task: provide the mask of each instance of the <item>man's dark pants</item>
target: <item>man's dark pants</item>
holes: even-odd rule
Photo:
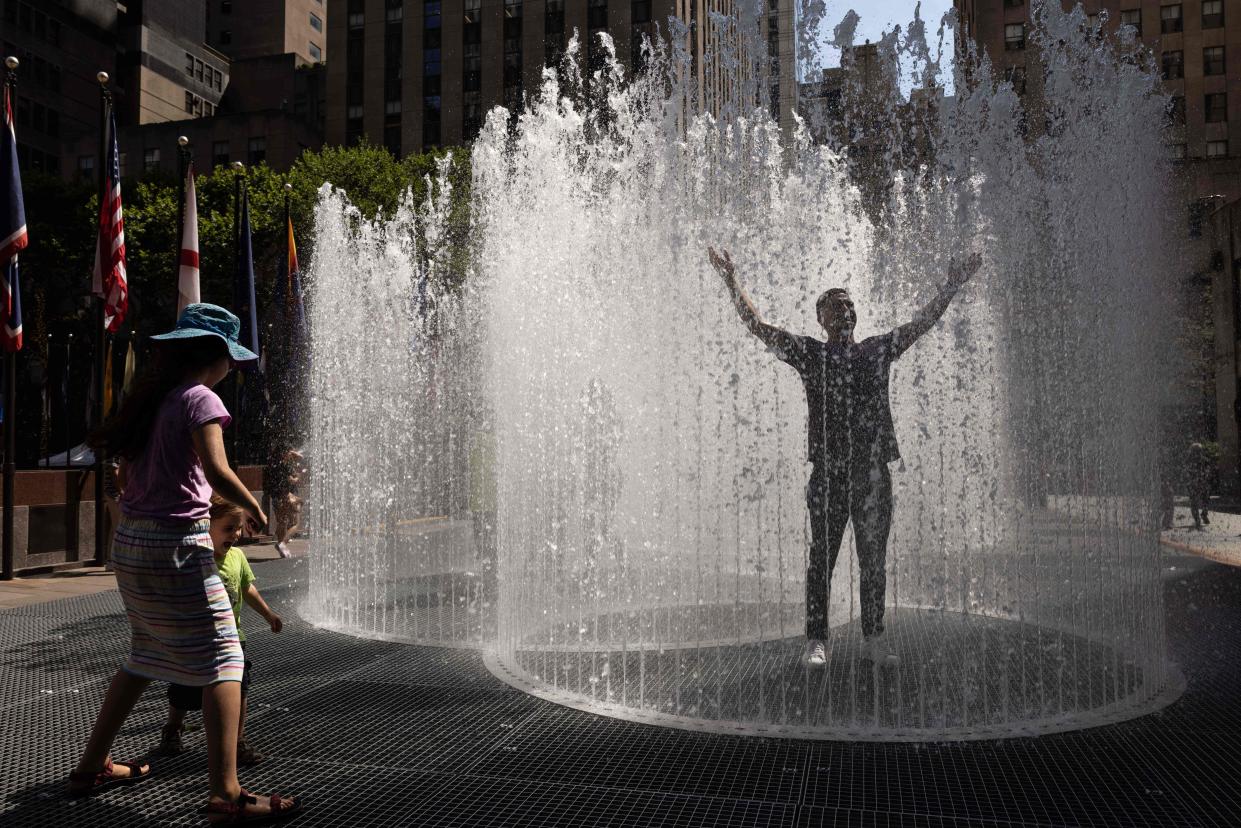
[[[811,542],[806,587],[807,638],[825,640],[828,636],[828,599],[831,573],[834,569],[846,526],[852,518],[860,572],[861,626],[865,637],[882,633],[886,586],[886,549],[893,509],[891,477],[886,463],[877,460],[845,466],[821,462],[814,465],[807,491],[807,499],[811,528]]]

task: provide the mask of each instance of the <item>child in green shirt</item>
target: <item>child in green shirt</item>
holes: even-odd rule
[[[245,520],[245,512],[234,504],[213,494],[210,510],[210,535],[213,543],[215,563],[231,602],[238,633],[244,652],[245,636],[240,621],[243,602],[263,616],[275,634],[282,630],[282,618],[268,606],[255,585],[255,576],[243,551],[234,545],[240,539]],[[168,689],[169,707],[168,720],[161,732],[161,740],[158,751],[165,755],[176,755],[184,750],[182,735],[186,710],[202,709],[202,688],[170,684]],[[245,743],[244,732],[251,664],[247,657],[241,685],[242,699],[239,720],[237,765],[242,766],[252,765],[265,758]]]

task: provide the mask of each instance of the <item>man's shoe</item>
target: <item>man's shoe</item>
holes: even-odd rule
[[[889,645],[886,636],[879,634],[864,640],[863,658],[877,665],[887,663],[891,664],[899,661],[898,657]]]
[[[809,666],[814,667],[821,667],[825,665],[827,661],[827,649],[823,640],[813,639],[808,641],[806,653],[806,661]]]

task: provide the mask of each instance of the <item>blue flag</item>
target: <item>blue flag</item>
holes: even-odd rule
[[[251,232],[248,205],[248,193],[242,197],[241,207],[240,230],[234,298],[234,309],[240,321],[239,343],[261,357],[255,293],[255,279]],[[256,360],[242,366],[248,370],[253,369],[257,364]]]

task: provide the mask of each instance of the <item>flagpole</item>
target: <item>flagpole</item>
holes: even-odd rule
[[[0,580],[12,580],[14,576],[15,543],[14,530],[15,502],[15,457],[16,383],[16,351],[7,349],[5,356],[5,372],[3,436],[4,459],[3,478],[2,554],[0,554]],[[20,63],[16,57],[10,56],[4,60],[7,70],[4,82],[5,92],[9,95],[15,95],[16,83],[16,70]]]
[[[235,161],[231,164],[234,171],[233,247],[235,268],[240,259],[240,220],[244,165],[239,161]],[[232,453],[232,461],[235,466],[240,466],[241,460],[239,456],[239,436],[242,426],[238,418],[241,382],[241,373],[234,370],[231,414],[235,417],[231,431]],[[240,313],[242,309],[234,296],[235,312]]]
[[[94,428],[102,425],[103,413],[104,357],[106,334],[104,297],[102,293],[94,296],[94,323],[96,339],[94,362],[95,393],[92,403]],[[96,450],[93,463],[94,481],[94,563],[99,566],[104,565],[107,546],[105,537],[107,511],[104,504],[103,470],[104,464],[103,451]],[[100,119],[100,162],[98,166],[98,191],[101,205],[105,203],[106,170],[108,154],[108,117],[112,102],[108,84],[110,78],[107,72],[101,71],[97,73],[101,96]],[[73,447],[66,445],[67,456]]]
[[[286,336],[284,340],[283,357],[278,363],[282,374],[282,390],[277,414],[278,452],[273,453],[272,457],[280,457],[288,446],[292,445],[289,433],[289,413],[291,394],[289,387],[295,357],[288,345],[290,339]],[[287,180],[284,186],[284,200],[283,233],[285,240],[283,279],[281,290],[281,321],[288,333],[290,321],[290,309],[293,298],[290,254],[291,250],[290,234],[291,218],[290,206],[292,186]]]

